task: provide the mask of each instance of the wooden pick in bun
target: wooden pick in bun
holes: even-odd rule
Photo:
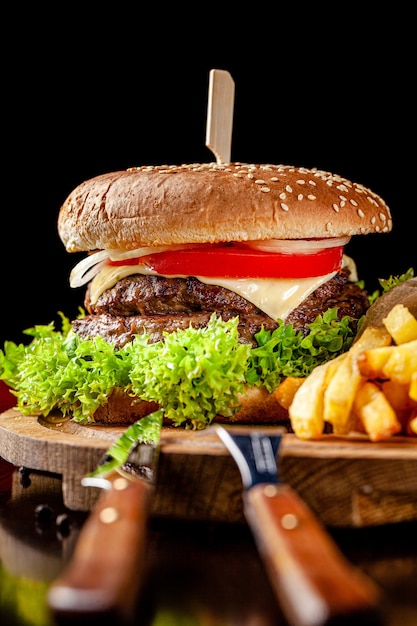
[[[165,423],[202,429],[213,420],[257,423],[287,421],[288,415],[273,394],[284,377],[306,377],[314,367],[349,349],[357,329],[357,322],[370,306],[367,293],[357,285],[355,262],[344,254],[344,248],[354,234],[387,233],[393,228],[389,209],[380,196],[362,186],[325,171],[279,165],[221,164],[209,163],[176,166],[139,167],[98,176],[79,185],[65,201],[58,216],[58,231],[67,251],[89,253],[71,271],[70,282],[73,287],[87,286],[84,301],[85,315],[62,325],[67,334],[49,328],[35,329],[35,346],[30,346],[27,354],[9,345],[0,375],[17,393],[19,409],[25,413],[58,411],[80,422],[131,423],[156,409],[163,409]]]

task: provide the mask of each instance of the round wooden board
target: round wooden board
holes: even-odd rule
[[[325,523],[332,525],[365,525],[417,519],[417,438],[395,437],[386,442],[373,443],[360,433],[345,437],[326,436],[320,441],[303,441],[287,433],[283,438],[279,459],[281,479],[294,487]],[[242,485],[239,472],[213,428],[202,431],[189,431],[177,428],[164,428],[161,437],[161,449],[154,506],[154,513],[159,516],[236,522],[244,520],[241,495]],[[63,421],[51,426],[34,416],[24,416],[14,408],[0,414],[0,457],[14,465],[61,475],[64,502],[70,508],[76,510],[90,510],[99,496],[98,489],[81,486],[81,479],[96,467],[102,455],[127,427],[115,426],[81,425],[71,420]],[[261,429],[269,432],[283,429],[278,427],[266,426]],[[247,430],[254,427],[232,427]]]

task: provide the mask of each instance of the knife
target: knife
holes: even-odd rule
[[[131,623],[143,576],[147,529],[159,453],[159,436],[162,424],[162,412],[158,411],[143,418],[128,428],[103,456],[94,472],[80,481],[85,486],[95,486],[103,489],[94,508],[82,526],[70,560],[48,590],[47,603],[57,624],[84,622],[90,624],[103,619],[112,619],[114,623]]]
[[[382,624],[381,601],[379,590],[373,582],[345,558],[319,521],[292,488],[280,481],[276,459],[282,438],[282,433],[267,434],[261,431],[240,432],[236,427],[225,428],[216,424],[215,429],[237,464],[242,476],[244,513],[274,591],[287,621],[293,626],[328,626],[338,624]]]

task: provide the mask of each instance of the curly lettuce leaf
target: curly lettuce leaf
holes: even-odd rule
[[[116,387],[128,388],[130,364],[127,353],[114,350],[113,346],[100,337],[89,340],[85,340],[68,330],[65,317],[62,332],[55,330],[52,323],[46,326],[39,326],[26,330],[26,334],[34,336],[29,346],[17,345],[12,342],[5,342],[4,352],[0,352],[0,376],[12,389],[17,397],[17,408],[25,415],[40,413],[47,415],[54,409],[58,409],[64,415],[71,414],[76,421],[88,421],[89,416],[101,405],[106,402],[111,391]]]
[[[64,415],[71,415],[75,421],[86,423],[94,421],[94,411],[105,402],[114,388],[121,388],[132,395],[148,401],[156,401],[173,424],[196,429],[205,428],[217,414],[231,418],[239,407],[239,395],[248,386],[265,386],[272,393],[284,376],[307,376],[315,366],[350,348],[354,336],[349,326],[350,317],[337,321],[337,312],[334,308],[316,319],[306,337],[281,321],[274,332],[262,330],[256,335],[257,347],[239,342],[238,317],[225,322],[213,314],[207,327],[199,329],[192,328],[164,334],[163,341],[149,344],[147,334],[137,335],[133,341],[118,349],[99,337],[86,340],[73,333],[69,321],[62,315],[62,331],[57,331],[52,324],[31,328],[24,332],[34,338],[28,346],[7,342],[0,354],[0,376],[15,392],[18,409],[25,415],[42,413],[46,415],[53,410],[59,410]]]
[[[216,415],[231,417],[239,405],[238,394],[243,392],[246,380],[245,375],[251,346],[239,342],[237,318],[227,321],[220,320],[213,314],[207,327],[197,329],[190,327],[182,331],[164,334],[164,341],[152,344],[145,350],[132,350],[132,368],[130,372],[132,391],[143,399],[157,402],[164,407],[166,417],[177,425],[186,424],[198,430],[208,425]]]
[[[354,334],[349,325],[351,318],[345,315],[339,322],[337,318],[337,309],[329,309],[325,314],[319,315],[313,323],[309,325],[309,334],[305,337],[302,332],[294,330],[293,325],[286,325],[280,320],[278,328],[271,332],[263,329],[255,336],[258,346],[251,351],[248,371],[246,375],[248,383],[255,385],[264,385],[269,392],[273,392],[283,378],[291,376],[296,377],[307,377],[315,367],[348,350],[353,342]]]
[[[395,275],[391,275],[388,279],[378,279],[381,288],[374,291],[367,296],[371,305],[382,295],[402,283],[414,277],[414,268],[409,268],[404,274],[393,276]],[[358,281],[358,284],[364,289],[364,285],[363,281]]]

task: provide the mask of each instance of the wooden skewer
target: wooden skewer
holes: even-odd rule
[[[235,84],[229,72],[223,70],[211,69],[209,77],[209,86],[206,137],[206,145],[214,154],[218,164],[226,164],[230,163],[231,155],[231,145],[233,121],[234,98]]]

